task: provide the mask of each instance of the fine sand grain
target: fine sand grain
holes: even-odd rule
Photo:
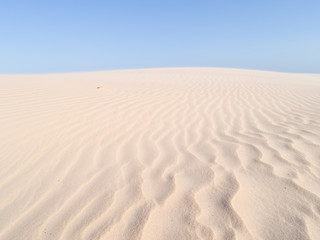
[[[70,74],[0,76],[0,240],[54,239],[159,240],[211,239],[216,240],[236,239],[251,240],[320,240],[320,75],[302,74],[291,74],[229,69],[185,68],[116,71]]]

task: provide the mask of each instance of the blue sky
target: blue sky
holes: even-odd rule
[[[315,0],[283,0],[255,1],[251,0],[199,1],[194,0],[130,1],[117,0],[111,1],[94,0],[34,1],[11,0],[0,2],[0,74],[13,73],[51,73],[140,68],[173,67],[222,67],[256,69],[289,72],[320,73],[320,0]]]

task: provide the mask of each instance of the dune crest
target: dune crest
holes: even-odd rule
[[[248,240],[319,239],[320,233],[320,74],[292,74],[230,69],[186,68],[182,69],[157,69],[68,74],[0,76],[0,240],[17,239],[106,239],[110,240],[141,239],[183,240],[194,239],[241,239]]]

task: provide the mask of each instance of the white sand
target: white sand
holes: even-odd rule
[[[195,69],[171,69],[116,71],[73,74],[0,76],[0,240],[22,239],[99,239],[116,240],[131,239],[154,240],[219,239],[269,240],[320,239],[320,75],[290,74],[243,70],[199,68]]]

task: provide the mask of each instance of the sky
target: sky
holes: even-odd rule
[[[0,0],[0,74],[47,73],[78,72],[123,69],[175,67],[212,67],[239,68],[301,73],[320,73],[320,0],[271,0],[265,1],[237,0],[164,0],[158,1],[134,0],[85,0],[44,0],[38,1],[28,0]]]

